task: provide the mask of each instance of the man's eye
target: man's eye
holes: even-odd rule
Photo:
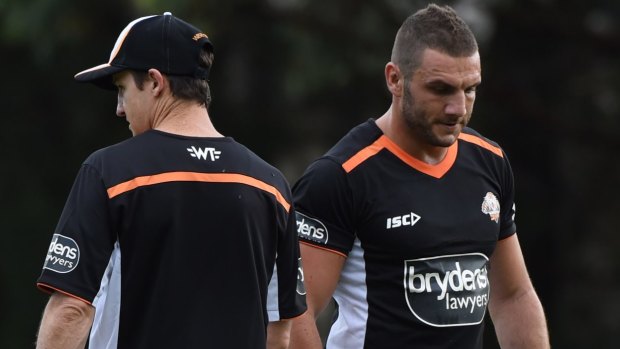
[[[446,94],[450,94],[453,90],[450,86],[444,85],[434,85],[436,86],[432,86],[431,88],[435,93],[444,95]]]

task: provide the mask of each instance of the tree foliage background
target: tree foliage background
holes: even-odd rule
[[[4,79],[0,87],[1,127],[0,218],[0,348],[31,348],[47,296],[34,288],[49,241],[78,167],[90,152],[131,136],[124,121],[114,116],[116,95],[72,81],[74,73],[106,61],[117,36],[125,25],[136,17],[169,11],[205,30],[216,46],[216,58],[211,78],[214,101],[210,111],[217,129],[245,144],[282,170],[293,184],[310,161],[323,153],[352,126],[384,113],[390,102],[383,75],[396,31],[406,17],[427,3],[423,1],[377,0],[174,0],[91,1],[65,0],[0,0],[0,58]],[[618,219],[620,213],[618,152],[620,148],[620,2],[613,0],[458,0],[436,2],[453,6],[471,25],[479,40],[483,65],[483,77],[471,126],[500,143],[510,157],[516,177],[518,230],[528,267],[547,313],[553,345],[558,348],[615,348],[620,330],[620,279]],[[492,325],[488,324],[487,347],[496,347]]]

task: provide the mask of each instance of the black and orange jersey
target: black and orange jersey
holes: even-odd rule
[[[96,312],[90,338],[91,348],[265,348],[267,322],[299,316],[305,309],[305,293],[297,275],[301,272],[294,211],[289,186],[282,174],[232,138],[209,138],[187,137],[152,130],[113,146],[95,152],[81,166],[56,229],[37,285],[45,291],[58,291],[80,299],[95,306]]]
[[[482,348],[483,323],[489,298],[488,261],[498,241],[515,233],[513,175],[505,154],[498,145],[466,127],[456,142],[448,148],[446,157],[437,165],[429,165],[410,156],[382,133],[372,119],[353,129],[321,158],[312,163],[292,189],[297,212],[297,228],[301,243],[328,250],[346,258],[334,296],[337,306],[337,317],[329,333],[327,348]]]

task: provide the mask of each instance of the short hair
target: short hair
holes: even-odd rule
[[[401,70],[405,76],[409,76],[420,66],[422,53],[428,48],[436,50],[454,57],[468,57],[478,51],[478,46],[475,38],[469,27],[450,6],[439,6],[435,4],[430,4],[407,18],[403,23],[397,33],[392,51],[391,59]]]
[[[208,108],[211,102],[211,95],[208,81],[209,80],[185,76],[165,75],[169,82],[172,95],[180,99],[194,101]],[[199,63],[200,67],[210,71],[214,56],[212,51],[205,47],[201,52]],[[136,85],[140,89],[142,89],[148,73],[142,71],[130,70]]]

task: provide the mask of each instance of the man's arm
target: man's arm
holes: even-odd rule
[[[268,323],[267,330],[267,349],[285,349],[289,348],[290,338],[290,334],[292,323],[291,319],[285,319],[287,320],[273,321]]]
[[[303,314],[293,320],[293,327],[291,333],[291,343],[290,348],[295,349],[319,349],[323,347],[316,325],[316,319],[328,304],[337,285],[343,265],[345,261],[344,257],[338,254],[304,244],[300,244],[300,248],[304,271],[304,280],[306,291],[306,299],[308,310]]]
[[[43,314],[42,320],[37,339],[37,349],[73,349],[84,348],[93,321],[95,310],[92,306],[80,300],[63,294],[59,292],[55,292],[51,296]]]
[[[489,309],[501,349],[519,348],[536,349],[550,348],[550,346],[545,317],[542,305],[535,291],[528,275],[517,236],[515,234],[498,242],[496,249],[491,258],[490,273],[491,291]]]

